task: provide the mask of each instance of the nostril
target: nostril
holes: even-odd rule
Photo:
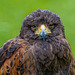
[[[45,29],[46,31],[46,28]]]

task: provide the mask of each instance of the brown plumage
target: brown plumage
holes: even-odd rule
[[[13,39],[6,42],[0,49],[0,75],[75,75],[75,63],[73,55],[70,47],[66,39],[65,40],[64,28],[61,21],[59,16],[56,14],[50,11],[46,10],[42,10],[38,9],[29,15],[24,19],[20,34],[20,35]]]

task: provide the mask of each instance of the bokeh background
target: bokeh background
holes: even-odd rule
[[[18,37],[21,28],[24,17],[31,13],[39,8],[42,9],[50,10],[51,11],[58,14],[61,18],[62,21],[65,28],[66,39],[67,39],[71,46],[71,48],[73,52],[73,53],[75,57],[75,0],[0,0],[0,47],[2,46],[5,41],[6,43],[6,41],[16,37],[17,35]]]

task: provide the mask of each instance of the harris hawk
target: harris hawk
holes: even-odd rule
[[[75,75],[75,62],[70,46],[65,37],[64,28],[64,27],[59,16],[56,14],[50,11],[46,10],[42,10],[38,9],[30,14],[26,17],[24,19],[23,23],[19,36],[16,37],[16,38],[9,40],[5,43],[4,44],[0,49],[0,75]]]

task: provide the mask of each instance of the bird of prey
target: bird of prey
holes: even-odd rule
[[[30,14],[26,17],[24,19],[23,23],[19,36],[16,37],[16,38],[9,40],[5,43],[4,44],[0,49],[0,75],[75,75],[75,62],[70,46],[65,37],[64,28],[64,27],[59,16],[56,14],[50,11],[46,10],[42,10],[38,9]]]

